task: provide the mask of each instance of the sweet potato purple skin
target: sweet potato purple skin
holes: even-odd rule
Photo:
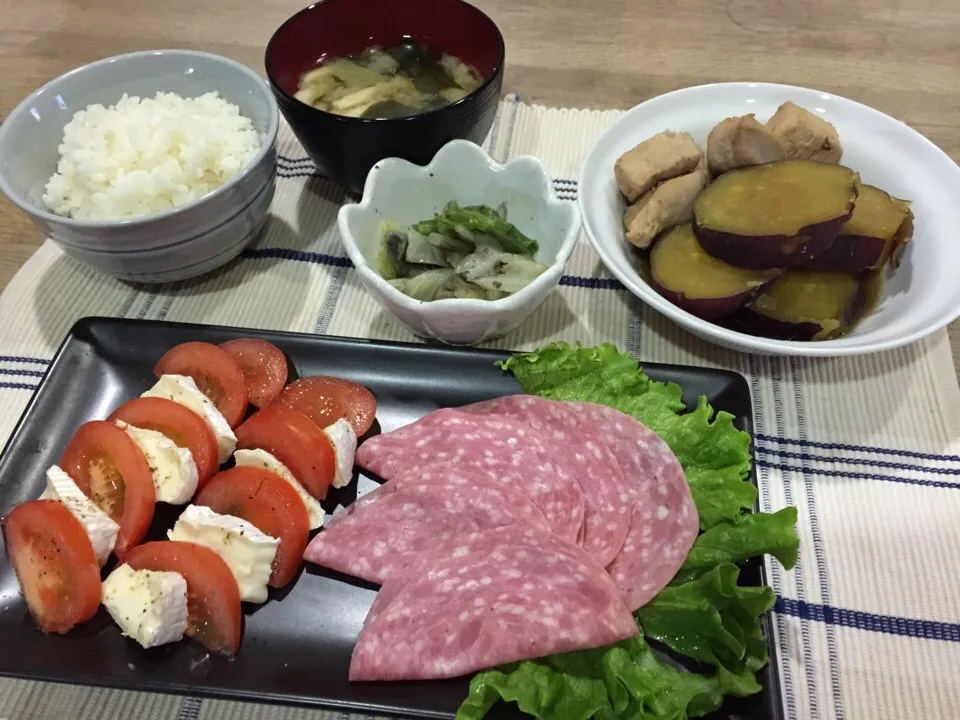
[[[853,215],[861,182],[857,173],[846,167],[799,160],[792,160],[738,169],[724,174],[701,192],[694,205],[694,232],[704,251],[730,265],[746,269],[784,268],[805,265],[829,249],[844,225]]]
[[[765,235],[751,236],[735,234],[703,227],[694,218],[694,231],[703,249],[714,257],[734,266],[749,269],[761,269],[805,265],[829,250],[836,239],[840,228],[852,215],[853,207],[852,201],[846,214],[804,227],[795,236]]]
[[[793,323],[771,318],[758,312],[745,305],[736,312],[723,320],[722,325],[728,329],[750,335],[773,339],[793,341],[810,341],[822,330],[822,326],[813,322],[805,322]]]
[[[753,298],[776,277],[781,274],[781,270],[747,270],[730,266],[712,257],[703,250],[694,236],[691,224],[687,223],[676,227],[660,237],[653,246],[649,258],[649,282],[658,293],[682,309],[700,318],[711,321],[728,315]]]
[[[878,269],[889,261],[891,267],[895,270],[904,247],[911,240],[914,230],[914,215],[902,200],[893,199],[885,192],[869,186],[864,186],[858,199],[858,207],[851,222],[840,230],[840,235],[829,249],[810,263],[809,267],[833,270],[854,274]],[[874,235],[863,231],[872,227],[869,222],[857,221],[857,211],[865,210],[868,215],[875,206],[878,196],[887,198],[889,204],[887,208],[899,206],[904,212],[902,220],[891,236],[888,231],[891,225],[874,228]],[[885,220],[890,221],[889,214]]]
[[[661,295],[672,303],[693,315],[702,319],[712,321],[731,315],[757,295],[766,285],[759,286],[735,295],[716,298],[689,298],[681,292],[672,291],[664,287],[651,277],[650,282],[653,288]]]
[[[757,311],[749,305],[744,305],[731,315],[723,319],[721,324],[729,329],[755,336],[788,341],[812,341],[824,329],[821,324],[811,321],[792,322],[774,318]],[[865,283],[861,282],[856,295],[847,311],[845,323],[850,323],[859,317],[866,301]]]
[[[836,240],[826,251],[813,259],[808,265],[812,268],[829,269],[854,274],[876,268],[884,258],[884,253],[886,241],[880,238],[860,235],[840,235]]]

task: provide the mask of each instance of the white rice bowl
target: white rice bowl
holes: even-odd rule
[[[240,114],[239,108],[212,92],[193,98],[184,98],[172,93],[158,92],[155,99],[123,96],[114,106],[92,105],[76,113],[64,129],[57,171],[46,184],[43,201],[55,214],[79,219],[116,220],[137,217],[164,211],[200,198],[223,185],[247,166],[261,148],[261,139],[250,119]]]

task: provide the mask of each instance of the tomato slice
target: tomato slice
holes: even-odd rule
[[[133,440],[113,423],[104,421],[91,421],[79,427],[64,452],[60,465],[90,499],[120,525],[115,549],[118,555],[141,541],[152,522],[156,499],[152,475],[146,458]]]
[[[318,500],[322,500],[335,476],[335,450],[329,438],[315,423],[302,413],[282,407],[271,406],[258,411],[236,430],[237,447],[243,449],[263,449],[275,456],[279,461],[288,467],[296,479]]]
[[[197,467],[200,488],[219,468],[217,443],[214,434],[203,418],[179,403],[164,398],[148,397],[134,399],[125,403],[119,407],[107,418],[108,422],[122,421],[133,426],[160,432],[178,446],[189,450]]]
[[[261,408],[273,402],[281,392],[287,380],[288,371],[286,358],[281,350],[267,341],[253,338],[241,338],[222,343],[219,347],[228,353],[239,365],[245,378],[249,402],[257,408]]]
[[[98,609],[101,597],[100,568],[90,540],[82,524],[63,504],[53,500],[36,500],[23,503],[12,510],[2,522],[5,547],[23,592],[31,616],[43,632],[63,633],[94,616]]]
[[[194,500],[194,504],[208,507],[215,512],[240,518],[249,522],[264,533],[280,540],[269,585],[278,588],[284,587],[297,575],[309,535],[309,520],[305,505],[290,483],[270,471],[254,467],[236,467],[215,475]]]
[[[154,372],[157,377],[166,374],[187,375],[195,381],[200,391],[210,399],[225,418],[233,429],[242,421],[246,412],[248,399],[243,372],[238,364],[227,352],[212,344],[201,342],[186,342],[172,348],[163,356],[154,368]]]
[[[299,379],[288,385],[280,395],[275,404],[279,406],[299,411],[311,419],[321,428],[327,427],[343,417],[352,425],[358,437],[364,435],[372,425],[376,415],[377,403],[372,393],[364,386],[345,379],[327,376],[314,376]]]
[[[227,655],[236,654],[241,638],[241,607],[240,594],[234,576],[222,558],[209,548],[193,543],[174,541],[156,541],[146,543],[133,549],[123,559],[135,570],[173,571],[183,576],[187,585],[188,620],[186,634],[202,643],[210,651]]]

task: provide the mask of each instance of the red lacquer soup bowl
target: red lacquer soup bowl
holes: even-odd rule
[[[481,143],[491,129],[501,91],[505,54],[503,38],[495,24],[482,11],[460,0],[324,0],[300,11],[280,26],[267,45],[265,60],[266,72],[281,111],[320,172],[354,193],[361,193],[368,172],[375,163],[387,157],[399,157],[424,166],[446,142],[459,138]],[[293,98],[303,73],[315,67],[321,59],[357,54],[372,46],[391,47],[408,40],[425,44],[433,51],[453,55],[476,68],[485,80],[476,90],[454,103],[411,116],[392,118],[353,118],[325,112]]]

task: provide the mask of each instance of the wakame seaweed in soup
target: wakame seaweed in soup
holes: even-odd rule
[[[436,53],[421,43],[405,42],[387,49],[372,46],[358,55],[323,60],[319,66],[302,75],[295,98],[324,111],[344,116],[367,118],[385,118],[409,116],[456,102],[480,86],[484,80],[478,71],[455,56]]]

